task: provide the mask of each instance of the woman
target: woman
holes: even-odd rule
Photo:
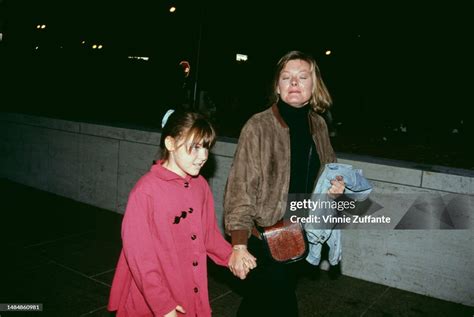
[[[324,112],[332,102],[330,95],[321,77],[318,66],[312,57],[299,51],[291,51],[281,58],[277,64],[273,86],[272,104],[270,108],[251,117],[242,129],[233,164],[227,182],[224,201],[226,232],[231,235],[233,250],[229,263],[230,271],[244,279],[249,267],[254,265],[252,254],[257,257],[258,267],[249,276],[238,316],[298,316],[298,311],[295,293],[296,281],[294,274],[295,264],[279,264],[271,260],[265,252],[263,242],[253,234],[255,225],[262,227],[272,226],[285,215],[288,193],[311,193],[325,164],[335,162],[336,158],[329,139],[327,126],[324,120],[318,113]],[[329,193],[335,195],[344,193],[344,184],[342,177],[332,182]]]

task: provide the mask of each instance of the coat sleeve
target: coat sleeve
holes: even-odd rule
[[[122,236],[124,253],[133,279],[150,309],[158,316],[162,316],[173,310],[178,304],[172,297],[169,289],[169,285],[163,277],[163,260],[167,257],[158,255],[155,251],[155,244],[158,242],[153,238],[152,233],[151,226],[154,226],[152,214],[153,209],[151,199],[148,195],[135,190],[130,194],[122,226]]]
[[[225,222],[226,233],[230,234],[235,231],[245,231],[249,236],[254,224],[253,219],[255,215],[257,203],[257,195],[259,192],[261,169],[259,163],[259,142],[258,131],[252,121],[249,121],[242,130],[232,166],[229,175],[226,186],[224,200]]]
[[[216,264],[228,267],[229,258],[232,252],[232,247],[224,238],[218,227],[216,219],[213,195],[207,183],[205,183],[206,191],[203,209],[203,215],[202,213],[205,239],[205,245],[207,254]]]

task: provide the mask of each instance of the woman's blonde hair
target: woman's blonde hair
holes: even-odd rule
[[[309,101],[309,103],[313,110],[319,113],[323,113],[329,108],[332,103],[332,99],[323,80],[318,66],[314,58],[307,54],[299,51],[290,51],[279,60],[276,67],[273,81],[272,92],[270,99],[271,103],[278,102],[279,98],[278,90],[279,78],[282,71],[288,62],[292,60],[302,60],[306,62],[310,65],[313,82],[313,88],[312,95]]]

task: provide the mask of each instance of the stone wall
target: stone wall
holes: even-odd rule
[[[343,231],[343,250],[342,271],[345,275],[446,300],[474,306],[474,252],[473,215],[474,175],[473,171],[427,166],[418,167],[412,164],[366,157],[357,157],[338,153],[339,162],[350,164],[363,169],[365,175],[374,185],[374,196],[382,208],[376,212],[392,215],[394,220],[400,220],[412,206],[420,193],[431,193],[446,202],[454,196],[462,196],[469,209],[468,215],[461,219],[466,225],[464,230],[397,230],[392,229],[348,230]],[[157,131],[152,131],[54,119],[9,113],[0,113],[0,177],[96,206],[118,212],[124,212],[129,191],[139,177],[146,172],[157,153],[160,135]],[[221,138],[214,148],[206,172],[215,197],[218,221],[222,224],[222,200],[224,188],[236,146],[236,140]]]

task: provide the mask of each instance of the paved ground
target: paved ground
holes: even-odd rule
[[[0,317],[39,316],[114,316],[105,310],[115,266],[121,246],[120,233],[122,215],[0,179],[0,189],[2,201],[2,211],[0,215],[0,237],[2,253],[0,257],[0,303],[44,303],[43,312],[27,313],[0,312]],[[324,271],[315,271],[313,275],[301,278],[297,292],[302,317],[317,316],[463,316],[474,317],[474,308],[432,298],[336,274],[329,274]],[[213,317],[234,316],[240,301],[238,281],[225,270],[215,266],[210,266],[209,285]]]

